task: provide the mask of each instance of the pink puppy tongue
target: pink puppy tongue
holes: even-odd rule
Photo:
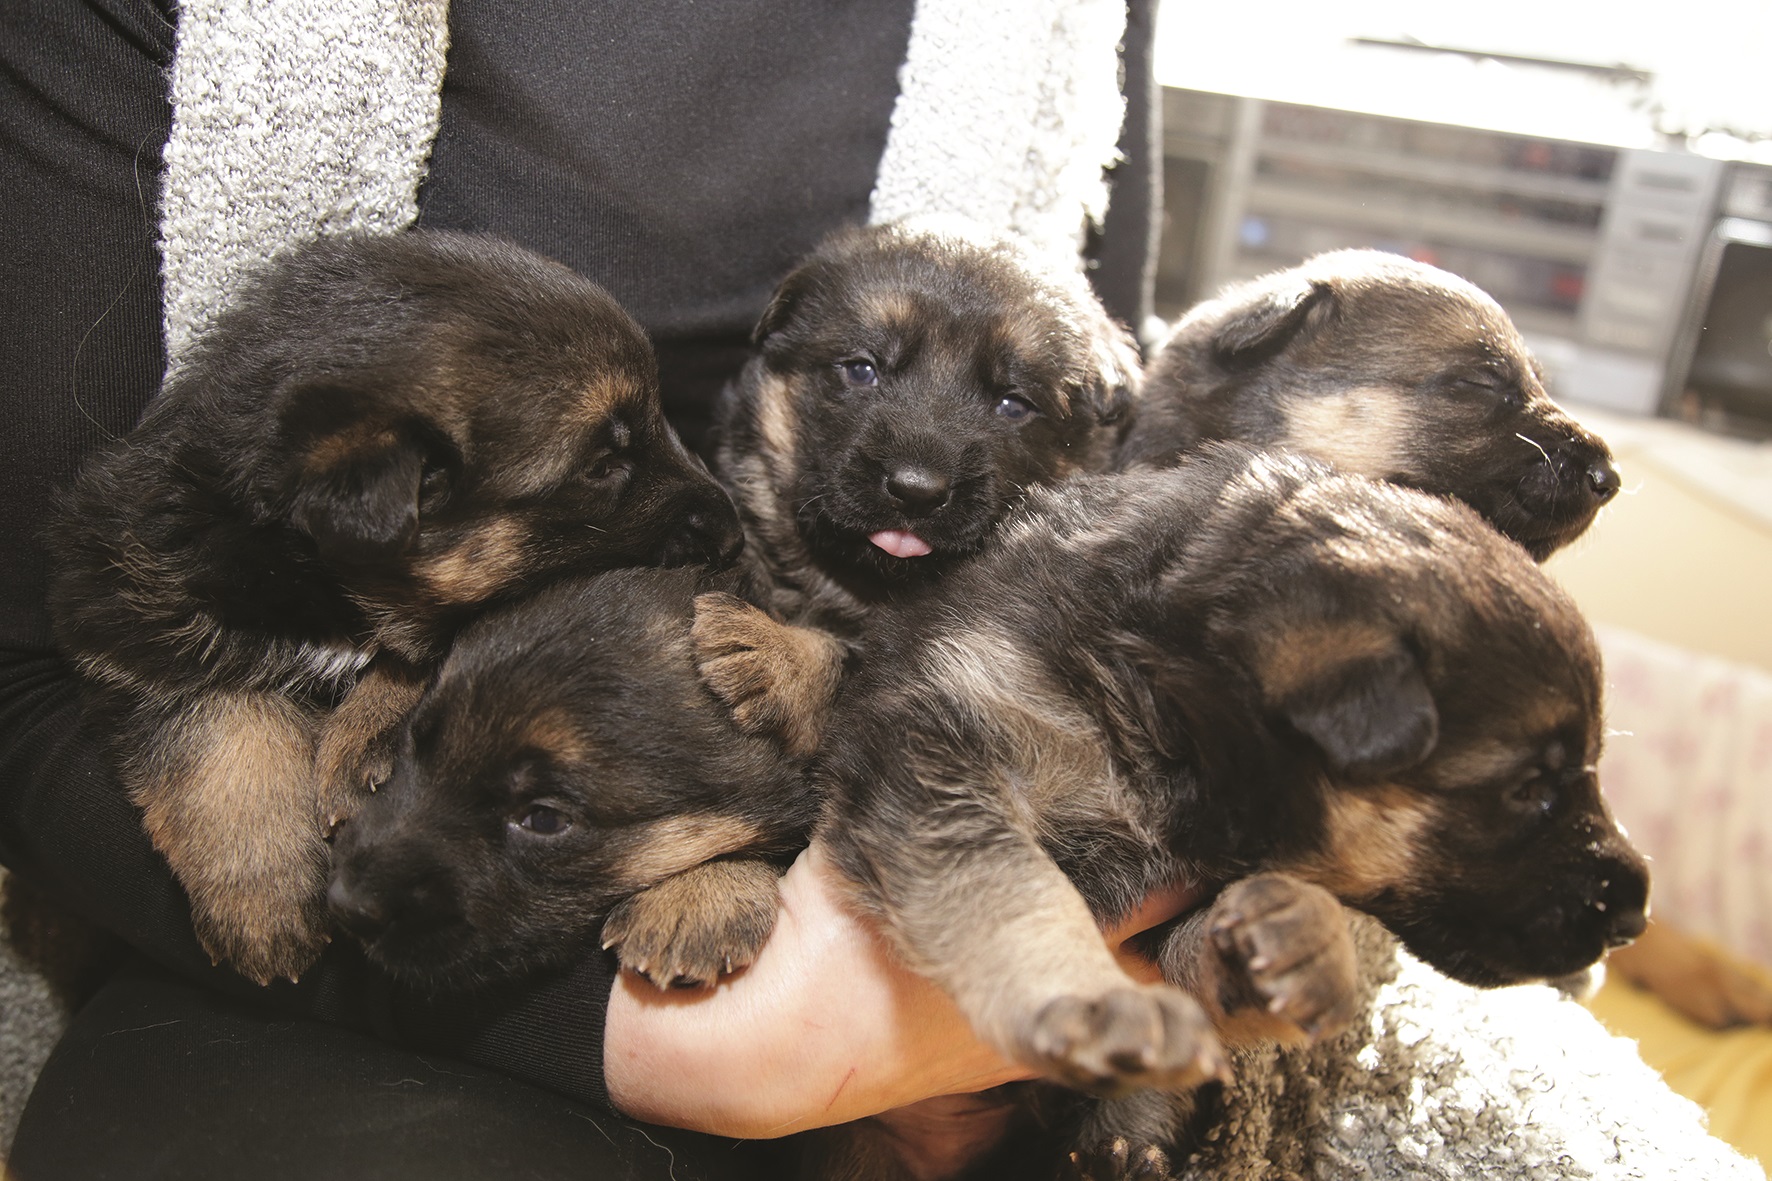
[[[912,558],[926,555],[931,552],[931,547],[919,537],[911,533],[893,530],[884,530],[870,536],[870,541],[885,552],[900,558]]]

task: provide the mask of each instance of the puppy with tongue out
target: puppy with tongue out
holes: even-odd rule
[[[1130,335],[1107,314],[1079,272],[1059,264],[1047,265],[1019,245],[953,223],[876,225],[831,237],[784,279],[755,329],[753,355],[720,404],[716,472],[735,497],[748,537],[746,553],[776,612],[785,618],[852,635],[870,606],[915,591],[977,551],[1026,488],[1108,466],[1131,407],[1139,362]]]

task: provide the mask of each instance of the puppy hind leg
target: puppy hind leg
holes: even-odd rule
[[[156,726],[126,772],[146,829],[190,897],[197,937],[214,959],[231,963],[242,974],[263,984],[276,977],[295,978],[318,958],[327,941],[324,896],[328,854],[315,818],[313,774],[314,720],[306,710],[276,694],[244,693],[206,697]]]
[[[1142,1087],[1184,1089],[1224,1073],[1223,1056],[1200,1005],[1171,985],[1143,985],[1129,978],[1115,960],[1080,893],[1048,855],[1031,842],[999,832],[996,839],[952,845],[911,858],[878,844],[869,850],[883,899],[881,910],[913,963],[948,991],[982,1037],[1009,1056],[1062,1083],[1105,1095]]]

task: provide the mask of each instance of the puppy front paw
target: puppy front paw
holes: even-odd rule
[[[1060,1171],[1061,1181],[1174,1181],[1174,1174],[1168,1154],[1159,1146],[1148,1144],[1135,1144],[1125,1136],[1115,1136],[1090,1149],[1071,1152]]]
[[[1227,1077],[1227,1063],[1206,1013],[1190,996],[1168,986],[1136,986],[1128,984],[1095,997],[1063,996],[1047,1003],[1035,1016],[1024,1042],[1027,1060],[1054,1079],[1097,1094],[1115,1095],[1137,1088],[1187,1089],[1213,1078]]]
[[[810,755],[817,747],[841,672],[844,657],[840,644],[825,632],[779,623],[759,609],[729,593],[711,592],[697,596],[692,631],[699,671],[706,685],[730,708],[740,727],[748,732],[774,735],[795,756]]]
[[[639,973],[659,987],[705,987],[752,964],[772,931],[779,903],[779,867],[756,858],[734,858],[703,863],[629,897],[612,909],[603,927],[603,946],[616,950],[621,966]]]
[[[1217,1000],[1228,1014],[1255,1008],[1285,1023],[1305,1039],[1313,1042],[1337,1034],[1352,1024],[1359,1007],[1359,980],[1355,951],[1342,904],[1323,888],[1282,874],[1268,873],[1240,880],[1227,887],[1211,909],[1208,933],[1214,955]]]

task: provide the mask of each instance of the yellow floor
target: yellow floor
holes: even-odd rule
[[[1604,1025],[1616,1034],[1636,1039],[1644,1060],[1661,1073],[1672,1089],[1707,1108],[1710,1132],[1763,1163],[1772,1162],[1772,1028],[1759,1027],[1712,1031],[1691,1023],[1651,995],[1613,977],[1588,1004]]]

